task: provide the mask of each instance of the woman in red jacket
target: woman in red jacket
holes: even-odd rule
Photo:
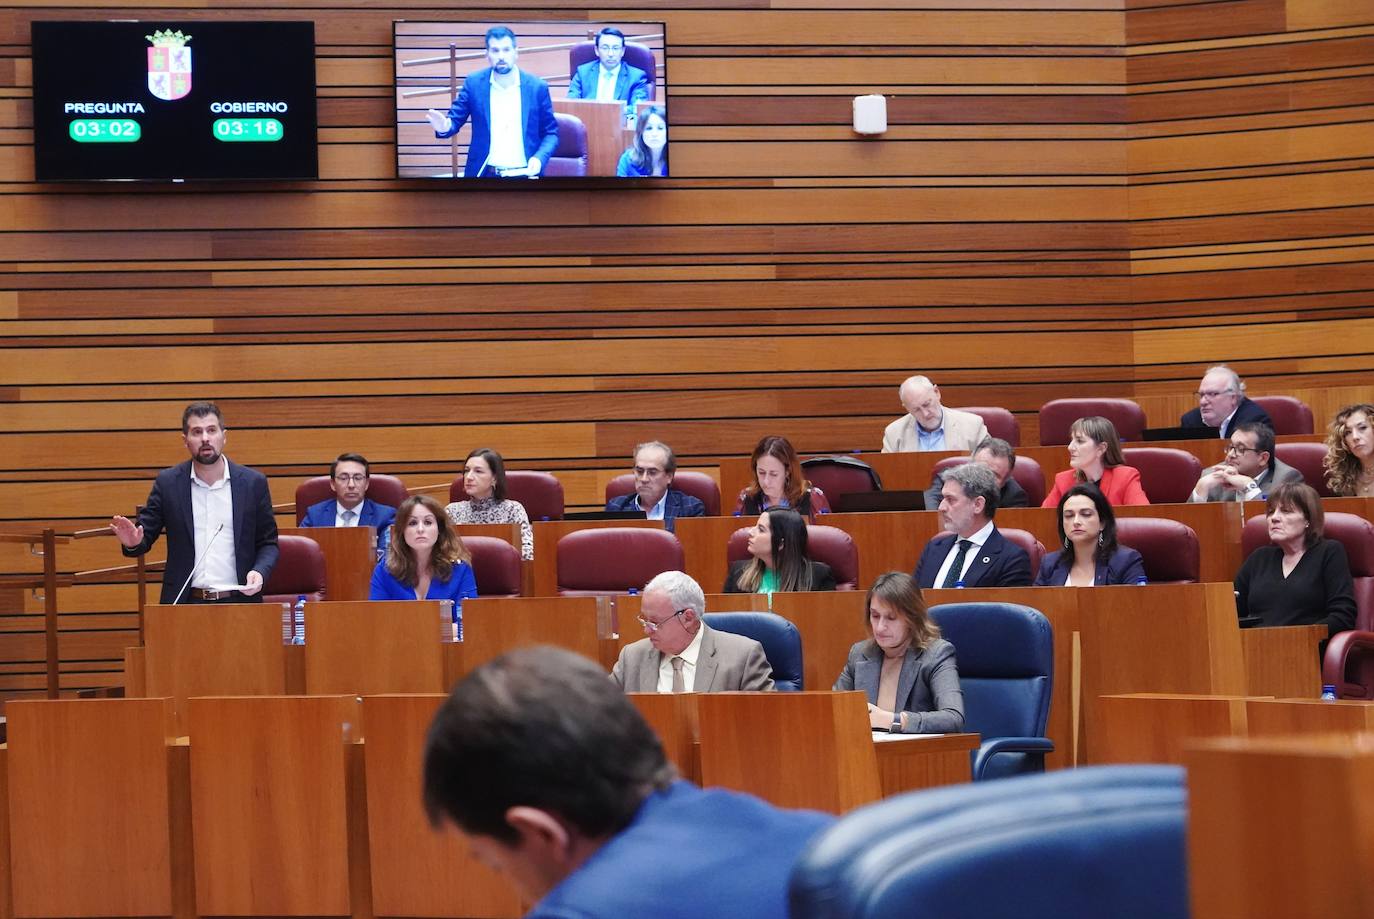
[[[1090,416],[1076,420],[1070,430],[1071,439],[1068,445],[1070,468],[1056,475],[1053,488],[1041,507],[1056,507],[1062,495],[1076,484],[1094,483],[1112,506],[1150,504],[1142,487],[1138,470],[1125,464],[1118,434],[1112,422],[1100,416]]]

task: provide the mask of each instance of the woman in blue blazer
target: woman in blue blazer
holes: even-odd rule
[[[1090,586],[1144,583],[1146,577],[1141,555],[1135,550],[1117,544],[1115,518],[1111,505],[1096,486],[1084,483],[1069,488],[1059,500],[1057,524],[1063,550],[1052,553],[1044,558],[1033,586]]]
[[[425,494],[406,498],[397,511],[395,528],[398,532],[391,538],[385,559],[376,566],[371,580],[370,600],[452,600],[456,639],[461,640],[461,605],[463,599],[478,596],[470,554],[439,503]]]
[[[929,619],[919,586],[909,574],[893,571],[879,576],[867,594],[865,623],[869,638],[852,645],[845,667],[833,687],[836,691],[861,690],[867,693],[871,728],[904,733],[950,733],[962,730],[964,721],[963,698],[952,644],[940,637],[939,627]]]

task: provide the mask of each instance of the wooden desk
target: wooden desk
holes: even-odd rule
[[[518,917],[524,912],[511,884],[473,857],[467,844],[454,832],[431,830],[420,799],[424,739],[434,714],[445,698],[441,695],[382,695],[363,698],[362,709],[366,733],[364,748],[366,800],[366,824],[373,912],[378,916],[435,917],[463,916]]]
[[[1272,696],[1282,698],[1320,698],[1322,684],[1319,646],[1327,637],[1328,628],[1321,624],[1300,626],[1242,629],[1240,635],[1246,674],[1246,692],[1252,696]]]
[[[450,686],[477,666],[515,648],[539,644],[548,644],[567,649],[604,664],[601,641],[610,638],[610,608],[606,597],[540,597],[532,598],[473,599],[464,602],[464,641],[447,647],[446,685]]]
[[[553,99],[554,112],[575,116],[583,122],[586,130],[588,161],[586,175],[591,176],[615,176],[620,156],[633,140],[633,132],[627,136],[624,126],[624,101],[601,102],[594,99],[574,99],[558,97]]]
[[[350,870],[349,800],[357,792],[350,774],[350,757],[362,755],[350,740],[362,714],[354,696],[199,698],[190,701],[191,779],[191,812],[194,842],[196,905],[199,916],[310,916],[351,914],[359,893],[367,901],[366,873]]]
[[[1188,855],[1192,915],[1200,917],[1244,917],[1248,919],[1318,919],[1329,916],[1374,919],[1374,884],[1370,883],[1369,866],[1374,863],[1374,803],[1368,791],[1374,786],[1374,735],[1229,739],[1194,742],[1184,753],[1189,789]]]
[[[698,743],[699,731],[699,713],[697,702],[700,695],[695,693],[654,693],[626,692],[627,697],[654,730],[663,745],[665,755],[677,768],[683,778],[700,783],[700,764]]]
[[[910,791],[971,781],[971,753],[980,745],[980,736],[974,732],[942,735],[886,735],[874,733],[873,739],[882,797],[890,797]]]
[[[352,527],[286,527],[278,529],[280,534],[307,537],[320,545],[325,557],[326,589],[326,599],[343,601],[368,599],[371,577],[377,563],[377,541],[376,530],[370,526]]]
[[[1243,737],[1247,735],[1247,697],[1232,695],[1199,695],[1156,693],[1105,695],[1099,701],[1098,733],[1094,738],[1094,764],[1156,763],[1183,764],[1185,744],[1200,738]]]
[[[453,639],[450,604],[435,600],[413,601],[362,601],[352,602],[308,602],[305,607],[304,690],[311,695],[441,692],[447,688],[443,671],[443,644]]]
[[[1249,737],[1374,732],[1374,702],[1359,700],[1342,700],[1331,702],[1308,698],[1288,698],[1260,699],[1252,698],[1247,700],[1246,707]]]

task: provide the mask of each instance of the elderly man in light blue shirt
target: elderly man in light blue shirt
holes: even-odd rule
[[[906,379],[899,389],[899,398],[907,414],[888,425],[884,433],[883,452],[970,451],[988,435],[986,425],[981,417],[973,413],[943,407],[939,387],[922,374]]]

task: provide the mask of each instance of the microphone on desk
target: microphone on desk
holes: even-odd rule
[[[197,571],[208,553],[214,542],[225,526],[221,523],[212,535],[204,549],[196,560],[187,578],[175,598],[172,605],[179,603]]]

